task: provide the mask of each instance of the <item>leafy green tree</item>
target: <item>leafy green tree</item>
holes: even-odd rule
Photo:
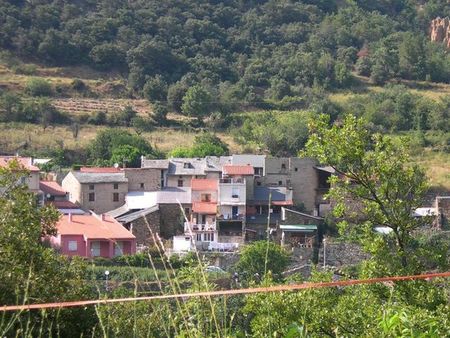
[[[110,162],[114,149],[124,146],[129,146],[138,149],[140,155],[153,156],[155,157],[159,155],[144,138],[138,135],[133,135],[125,130],[117,129],[106,129],[98,132],[94,140],[89,144],[89,157],[91,162],[102,161]]]
[[[260,278],[264,278],[265,274],[270,272],[275,280],[281,280],[281,273],[287,268],[289,261],[289,255],[281,246],[272,242],[264,241],[257,241],[243,247],[239,260],[237,263],[236,268],[247,280],[254,280],[255,274],[259,274]]]
[[[134,110],[132,106],[128,105],[126,105],[121,111],[116,113],[111,116],[108,122],[112,125],[129,127],[130,126],[133,119],[137,116],[137,112]]]
[[[360,57],[357,61],[355,66],[356,70],[356,72],[360,75],[368,77],[371,73],[372,63],[370,58],[368,57]]]
[[[38,201],[36,195],[28,190],[28,185],[17,183],[29,178],[29,172],[13,159],[6,167],[0,167],[0,184],[2,191],[0,198],[0,211],[3,216],[0,221],[0,252],[0,304],[23,304],[68,301],[93,297],[85,279],[85,265],[78,259],[69,260],[42,243],[42,239],[56,234],[55,224],[60,216],[59,212],[51,206],[38,207]],[[95,324],[94,309],[81,310],[77,309],[72,310],[68,309],[59,311],[49,310],[45,315],[38,313],[12,313],[5,314],[0,324],[0,331],[7,336],[21,332],[25,335],[37,337],[41,324],[50,335],[56,334],[56,330],[63,335],[87,335]]]
[[[51,96],[53,92],[52,86],[51,85],[47,80],[40,78],[30,78],[32,79],[28,80],[25,86],[25,92],[30,95],[33,96]]]
[[[194,140],[194,153],[199,155],[193,155],[201,157],[207,156],[221,156],[228,155],[229,151],[227,144],[222,141],[218,136],[212,133],[205,132],[196,136]]]
[[[193,146],[191,148],[185,147],[178,147],[173,149],[169,154],[170,157],[180,158],[187,157],[196,157],[217,156],[221,156],[228,155],[229,151],[227,144],[223,142],[220,138],[213,134],[205,132],[195,137]]]
[[[148,79],[144,86],[143,91],[144,97],[151,103],[165,103],[167,98],[167,94],[168,88],[167,84],[161,76],[159,75]]]
[[[307,112],[283,112],[272,112],[256,113],[245,118],[241,128],[237,129],[234,133],[235,138],[238,143],[260,150],[268,150],[274,156],[290,156],[297,153],[304,145],[307,140],[308,134],[307,122],[312,114]]]
[[[169,85],[167,96],[167,102],[170,108],[174,111],[178,113],[182,113],[183,96],[184,97],[185,96],[188,89],[188,86],[182,83],[182,82],[178,82],[174,84],[170,86]]]
[[[89,54],[89,56],[93,63],[95,67],[101,70],[120,69],[124,67],[125,61],[125,53],[116,44],[110,43],[102,43],[104,44],[97,45],[93,47]]]
[[[113,164],[117,163],[121,166],[130,167],[135,168],[140,167],[140,158],[141,154],[139,149],[135,147],[128,145],[124,144],[117,147],[112,150],[112,154],[111,156],[110,163]]]
[[[416,272],[421,271],[420,255],[424,253],[415,247],[414,232],[427,222],[426,220],[415,218],[411,212],[422,205],[424,195],[427,190],[427,180],[423,171],[415,165],[411,165],[404,143],[397,143],[385,136],[370,134],[363,120],[347,114],[341,124],[330,126],[326,115],[310,123],[311,134],[306,146],[306,155],[316,158],[323,164],[333,166],[338,176],[333,176],[330,195],[336,202],[334,210],[335,215],[347,219],[341,225],[341,230],[354,232],[363,247],[371,253],[376,267],[371,273],[379,275]],[[391,230],[388,235],[380,235],[373,231],[374,226],[384,226]],[[357,202],[358,219],[366,220],[357,225],[350,217]],[[350,198],[355,203],[347,203]]]
[[[200,85],[196,85],[189,88],[183,98],[183,103],[181,108],[183,113],[189,116],[200,118],[204,116],[209,113],[211,107],[212,99],[211,94]]]
[[[167,122],[167,118],[168,110],[166,105],[162,103],[156,103],[152,104],[153,110],[153,112],[152,117],[157,124],[161,126],[164,126]]]

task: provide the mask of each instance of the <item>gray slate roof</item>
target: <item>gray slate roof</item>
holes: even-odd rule
[[[129,223],[134,221],[151,213],[155,212],[159,210],[159,208],[157,205],[146,209],[135,211],[122,216],[116,218],[116,220],[122,223]]]
[[[153,160],[155,159],[146,159],[144,156],[141,161],[141,167],[144,168],[163,169],[168,169],[169,167],[169,160],[163,159]]]
[[[168,175],[206,175],[206,172],[221,172],[221,167],[218,163],[217,164],[218,160],[214,160],[209,157],[204,158],[174,158],[169,160],[169,166]]]
[[[114,218],[116,218],[120,216],[125,214],[130,211],[130,210],[127,204],[125,204],[120,207],[116,209],[110,211],[106,213],[108,215]]]
[[[124,173],[91,173],[76,171],[72,171],[73,176],[82,184],[91,183],[127,183],[128,179],[126,178]]]
[[[254,189],[254,196],[253,200],[256,201],[269,201],[269,197],[270,193],[272,193],[271,200],[274,201],[283,201],[292,199],[292,191],[291,191],[285,187],[272,187],[256,186]]]

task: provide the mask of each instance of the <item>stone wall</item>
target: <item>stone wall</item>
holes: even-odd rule
[[[318,174],[315,168],[316,162],[315,160],[308,158],[267,158],[265,166],[266,174],[263,178],[259,179],[263,185],[280,185],[293,188],[293,201],[295,205],[304,205],[305,209],[310,213],[312,213],[316,206],[316,202],[318,183]]]
[[[161,180],[161,169],[145,168],[124,168],[125,175],[128,180],[128,191],[155,191],[160,190]]]
[[[91,184],[81,184],[81,197],[80,204],[83,209],[87,210],[91,210],[98,214],[104,213],[115,209],[125,204],[125,198],[128,191],[128,183],[122,182],[117,184],[118,189],[114,189],[114,183],[95,183],[93,191],[90,188]],[[95,201],[89,201],[89,193],[95,193]],[[113,201],[113,194],[118,192],[119,196],[118,201]]]
[[[142,245],[146,246],[150,246],[154,244],[153,237],[151,233],[152,230],[155,236],[160,233],[160,210],[148,214],[144,217],[142,217],[124,226],[130,230],[136,238],[136,243],[138,246]]]
[[[370,256],[362,251],[361,247],[355,243],[345,242],[334,242],[329,239],[328,238],[325,246],[326,254],[326,265],[329,266],[339,267],[349,265],[354,265],[359,263],[363,260],[368,259]],[[324,255],[324,247],[323,242],[318,253],[319,258],[318,259],[320,265],[323,265]]]
[[[438,222],[439,227],[444,228],[442,227],[446,228],[449,227],[450,223],[450,196],[439,196],[437,197],[436,198],[436,205],[435,205],[438,211],[438,219],[437,224]]]
[[[162,238],[169,239],[173,236],[178,235],[182,235],[184,232],[184,223],[183,214],[178,204],[160,204],[159,207],[161,217],[160,226],[160,233]],[[190,205],[183,205],[183,209],[190,208]],[[186,215],[188,218],[189,220],[189,215]]]

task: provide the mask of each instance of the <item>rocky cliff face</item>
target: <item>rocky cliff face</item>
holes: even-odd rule
[[[446,48],[450,48],[450,20],[448,17],[444,18],[439,17],[431,21],[431,40],[435,42],[443,43],[448,47]]]

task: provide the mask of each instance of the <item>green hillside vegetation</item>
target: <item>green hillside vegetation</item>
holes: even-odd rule
[[[450,98],[450,58],[443,45],[429,41],[429,24],[434,17],[450,15],[450,5],[444,0],[426,1],[268,1],[174,2],[138,1],[120,2],[80,0],[76,5],[67,2],[35,1],[0,1],[0,100],[1,144],[3,152],[56,157],[61,166],[96,162],[87,152],[97,132],[110,127],[126,130],[146,140],[159,156],[222,153],[221,148],[195,150],[194,138],[199,131],[208,130],[216,134],[231,152],[249,152],[285,156],[297,155],[306,142],[308,121],[322,112],[331,116],[331,122],[338,121],[348,112],[364,117],[373,131],[408,136],[411,140],[416,160],[426,166],[435,188],[450,188],[445,166],[448,161]]]

